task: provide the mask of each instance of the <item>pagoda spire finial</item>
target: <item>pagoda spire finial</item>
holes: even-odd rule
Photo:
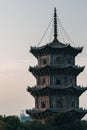
[[[54,40],[57,40],[57,17],[56,8],[54,8]]]

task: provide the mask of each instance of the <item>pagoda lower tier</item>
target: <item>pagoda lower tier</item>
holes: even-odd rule
[[[84,70],[84,66],[82,67],[75,66],[68,64],[70,65],[64,66],[59,66],[47,65],[43,67],[35,66],[37,67],[31,67],[30,65],[29,71],[33,73],[32,74],[36,77],[37,76],[47,75],[45,74],[49,75],[52,74],[56,74],[61,73],[59,74],[64,73],[69,74],[73,74],[77,76],[78,74]]]
[[[54,116],[52,115],[60,114],[58,115],[62,114],[65,115],[63,114],[71,115],[73,119],[74,117],[76,121],[76,119],[77,119],[81,120],[85,115],[86,113],[87,115],[87,110],[85,110],[81,108],[74,108],[76,109],[72,108],[64,111],[59,111],[55,109],[51,109],[41,110],[38,109],[26,110],[26,113],[32,117],[33,119],[44,120],[49,119],[49,118]]]
[[[30,94],[34,97],[39,96],[37,97],[43,96],[54,95],[55,92],[55,95],[77,95],[78,97],[84,92],[87,90],[87,87],[73,86],[75,85],[70,84],[69,86],[65,87],[61,87],[47,86],[43,88],[37,87],[39,86],[31,87],[28,86],[27,91],[31,93]]]

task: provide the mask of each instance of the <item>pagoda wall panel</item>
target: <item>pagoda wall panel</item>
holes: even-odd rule
[[[47,56],[42,56],[38,57],[38,66],[40,67],[44,67],[46,65],[50,64],[50,55],[45,55]]]
[[[40,88],[44,87],[49,86],[50,82],[50,77],[48,76],[41,76],[37,78],[37,86],[42,87]]]
[[[78,101],[78,97],[73,95],[69,96],[71,95],[68,95],[66,96],[67,106],[65,107],[70,108],[78,108],[79,106]]]
[[[69,75],[62,73],[63,74],[58,75],[60,74],[56,75],[53,76],[52,74],[50,77],[50,84],[55,87],[66,87],[70,85],[71,84],[75,85],[76,83],[76,77],[73,75]]]
[[[59,110],[63,108],[63,96],[57,95],[59,96],[51,96],[51,108],[53,108],[54,110],[54,108]]]
[[[49,109],[50,107],[50,97],[49,96],[45,96],[43,97],[38,97],[37,101],[38,99],[37,103],[38,101],[38,108],[41,110]]]
[[[73,96],[67,95],[66,96],[62,95],[63,96],[59,95],[57,96],[51,96],[51,108],[55,109],[53,108],[60,110],[65,110],[73,107],[74,108],[79,108],[78,97],[76,96],[77,97]]]
[[[51,54],[51,59],[50,63],[54,65],[55,64],[57,66],[61,66],[59,65],[66,66],[68,64],[75,65],[75,63],[74,56],[70,55],[60,54],[53,54],[52,56]]]

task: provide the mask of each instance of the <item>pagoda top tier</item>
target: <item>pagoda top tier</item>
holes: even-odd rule
[[[84,47],[73,47],[69,44],[64,44],[58,41],[54,41],[50,43],[40,47],[31,47],[30,51],[35,57],[42,56],[50,54],[59,54],[57,53],[62,54],[60,53],[65,54],[69,54],[75,56],[79,53],[81,53],[81,52],[83,48]]]
[[[58,40],[57,35],[58,37],[57,28],[57,17],[56,8],[54,8],[54,35],[53,33],[54,37],[54,38],[52,42],[48,43],[43,46],[39,47],[31,47],[30,51],[35,57],[47,55],[54,53],[52,54],[59,54],[57,53],[61,54],[59,53],[65,54],[69,53],[67,54],[72,55],[76,56],[78,53],[82,53],[81,52],[83,48],[84,47],[73,47],[69,44],[63,43]]]

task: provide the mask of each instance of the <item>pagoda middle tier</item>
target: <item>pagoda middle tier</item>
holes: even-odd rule
[[[42,88],[39,86],[29,87],[28,85],[27,91],[31,93],[30,94],[34,97],[38,96],[37,97],[52,95],[51,96],[55,94],[56,95],[66,95],[64,96],[69,95],[75,95],[79,97],[81,94],[87,90],[87,87],[73,86],[71,83],[69,86],[61,88],[62,87],[49,86],[45,86],[47,87]]]
[[[58,75],[62,73],[65,74],[63,73],[67,74],[71,74],[76,76],[81,72],[84,70],[84,66],[82,67],[80,67],[72,65],[68,64],[70,65],[62,66],[48,65],[42,67],[38,66],[32,67],[30,65],[29,71],[32,72],[32,73],[35,77],[44,75],[48,75],[53,74],[51,75],[57,74],[58,74]]]

